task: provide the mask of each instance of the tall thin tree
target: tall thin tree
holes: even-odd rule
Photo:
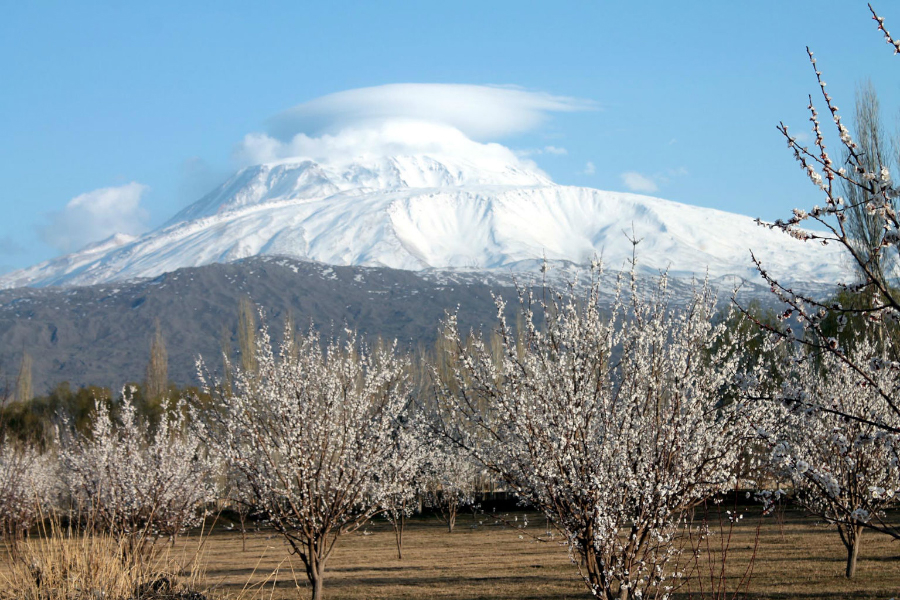
[[[147,368],[146,383],[148,399],[156,399],[161,398],[166,395],[168,388],[168,361],[167,352],[164,339],[158,319],[155,324],[155,328],[150,347],[150,359]]]
[[[250,299],[246,295],[239,300],[238,331],[238,341],[241,358],[241,367],[245,373],[254,373],[258,371],[257,358],[257,346],[256,342],[257,328],[255,314],[256,310]]]
[[[19,402],[29,402],[33,397],[32,360],[28,352],[24,350],[16,382],[16,400]]]
[[[879,173],[890,167],[894,153],[890,139],[885,133],[882,123],[879,99],[872,82],[867,80],[857,86],[854,118],[855,140],[858,165],[848,171],[847,179],[840,179],[841,191],[846,199],[846,228],[849,239],[864,262],[869,265],[871,273],[885,282],[891,256],[884,251],[885,217],[879,212],[872,209],[874,201],[878,200],[868,186],[870,174]],[[845,163],[852,162],[849,151],[845,149]],[[867,274],[860,269],[860,279],[865,279]],[[897,199],[892,199],[893,209],[897,210]]]

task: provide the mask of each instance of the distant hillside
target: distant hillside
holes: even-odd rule
[[[490,292],[492,288],[511,299],[515,296],[513,288],[474,282],[461,283],[429,281],[409,271],[352,267],[333,267],[290,259],[256,258],[238,262],[178,270],[151,280],[119,284],[71,288],[17,289],[0,291],[0,364],[7,373],[15,374],[23,349],[32,356],[35,391],[40,394],[62,380],[76,385],[93,384],[116,387],[129,380],[142,380],[149,355],[149,343],[157,318],[167,342],[170,379],[179,384],[195,382],[195,361],[200,354],[218,369],[224,344],[237,349],[236,327],[239,299],[246,295],[263,308],[277,336],[288,311],[300,327],[307,326],[312,318],[321,330],[341,332],[346,325],[366,333],[399,340],[405,347],[433,344],[444,309],[461,308],[464,326],[479,326],[494,319],[495,311]]]
[[[279,338],[284,317],[290,312],[299,327],[306,327],[312,319],[325,334],[341,333],[346,325],[368,335],[398,340],[403,348],[432,347],[445,311],[459,307],[461,327],[478,329],[495,323],[496,311],[491,291],[508,300],[511,312],[517,303],[513,276],[460,270],[420,272],[380,268],[330,266],[282,257],[256,257],[237,262],[182,269],[154,279],[128,283],[64,288],[23,288],[0,291],[0,368],[14,376],[24,349],[32,356],[35,393],[42,393],[63,380],[75,385],[92,384],[116,387],[127,381],[142,381],[149,356],[149,342],[158,318],[167,344],[170,380],[181,385],[196,382],[195,361],[201,355],[218,370],[224,345],[237,350],[236,326],[239,300],[246,295],[264,309],[275,336]],[[551,274],[557,285],[584,273],[582,267],[554,262]],[[686,298],[691,281],[673,278],[669,287]],[[746,285],[745,297],[769,298],[767,292],[757,285]],[[726,303],[733,285],[730,279],[714,282]],[[616,274],[605,273],[604,287],[612,291]],[[521,282],[534,282],[534,275],[518,274]]]

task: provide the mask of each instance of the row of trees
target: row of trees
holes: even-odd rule
[[[84,525],[129,537],[135,553],[198,524],[215,500],[229,499],[254,511],[279,532],[305,566],[314,598],[323,598],[327,562],[338,540],[381,513],[396,524],[400,551],[403,520],[427,491],[446,505],[451,528],[457,506],[472,501],[475,484],[489,477],[541,512],[562,532],[591,592],[601,598],[665,597],[685,583],[693,556],[690,543],[703,529],[691,521],[691,509],[738,488],[772,488],[773,482],[790,480],[789,490],[802,505],[832,523],[849,548],[848,577],[852,573],[864,529],[897,535],[887,516],[900,487],[891,417],[878,411],[878,393],[865,378],[832,355],[814,356],[798,344],[786,343],[782,328],[748,359],[746,350],[758,333],[716,316],[714,295],[705,285],[675,304],[663,277],[653,290],[639,291],[635,278],[621,277],[611,310],[602,310],[599,272],[589,282],[561,291],[521,292],[517,328],[505,322],[506,306],[498,299],[496,328],[490,337],[460,332],[453,314],[443,324],[445,354],[427,367],[430,384],[422,389],[411,359],[392,345],[368,345],[349,330],[342,340],[323,341],[313,328],[300,336],[288,328],[276,349],[265,327],[256,331],[253,363],[227,365],[228,377],[214,377],[200,364],[204,395],[170,402],[156,423],[138,415],[131,395],[126,393],[113,416],[106,402],[97,402],[88,432],[64,425],[49,452],[3,443],[1,514],[7,516],[6,531],[15,537],[39,518],[34,499],[46,500],[45,509],[80,507]],[[881,389],[900,385],[900,370],[885,362],[875,364]],[[878,341],[869,334],[857,344],[856,362],[873,353]]]
[[[368,347],[354,336],[325,345],[313,329],[297,338],[289,327],[277,352],[265,327],[253,332],[254,360],[228,366],[228,377],[205,381],[204,392],[166,402],[158,415],[136,396],[137,389],[128,387],[118,401],[96,397],[87,425],[64,416],[50,444],[12,437],[10,428],[0,428],[0,524],[12,547],[42,519],[54,513],[70,515],[90,533],[99,531],[126,538],[129,553],[150,552],[161,539],[170,539],[200,524],[208,512],[224,500],[244,518],[252,512],[279,531],[306,566],[314,596],[321,597],[325,566],[338,538],[361,527],[375,515],[386,514],[398,530],[398,554],[402,548],[403,523],[423,495],[449,513],[473,498],[477,481],[473,468],[462,468],[469,460],[449,446],[430,447],[433,440],[411,392],[410,361],[391,346]]]

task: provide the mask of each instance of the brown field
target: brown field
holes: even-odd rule
[[[369,535],[354,535],[340,540],[330,563],[325,587],[328,598],[403,599],[443,598],[448,599],[547,599],[582,598],[589,596],[564,546],[533,539],[544,531],[543,521],[531,513],[528,535],[480,515],[484,525],[474,528],[471,516],[462,516],[456,529],[451,535],[437,518],[413,519],[405,535],[403,560],[397,560],[392,530],[383,522],[377,522],[368,528]],[[748,598],[803,598],[856,599],[900,597],[900,544],[884,536],[870,536],[861,554],[857,577],[852,582],[844,579],[844,551],[835,531],[800,516],[788,513],[782,527],[775,518],[764,519]],[[270,531],[249,535],[246,552],[241,552],[240,535],[231,532],[212,535],[206,554],[207,580],[221,591],[236,596],[249,580],[257,584],[269,579],[263,597],[276,599],[297,598],[298,586],[305,592],[305,579],[299,559],[289,557],[281,540]],[[745,520],[735,531],[728,562],[732,586],[745,570],[753,550],[756,520]],[[277,568],[278,574],[274,587],[271,575]]]
[[[403,560],[397,560],[392,529],[383,520],[371,524],[365,533],[342,537],[329,564],[325,590],[328,598],[393,599],[432,598],[455,599],[556,599],[589,597],[563,545],[533,539],[544,531],[543,519],[536,519],[533,512],[527,534],[479,515],[483,525],[474,527],[471,515],[462,516],[452,535],[435,517],[413,519],[406,530]],[[790,512],[782,524],[772,517],[763,521],[748,599],[791,598],[867,599],[900,597],[900,545],[884,536],[870,535],[862,551],[857,576],[852,582],[845,579],[843,549],[835,531]],[[218,529],[206,537],[201,554],[206,573],[205,578],[214,598],[279,599],[308,597],[300,560],[290,556],[278,535],[268,530],[248,534],[246,551],[242,551],[240,533]],[[728,562],[731,590],[746,568],[753,551],[756,522],[752,519],[741,522],[731,543]],[[172,555],[190,557],[198,551],[198,536],[181,540]],[[676,597],[688,598],[686,591]]]

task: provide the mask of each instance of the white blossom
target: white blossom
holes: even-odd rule
[[[126,390],[120,406],[118,423],[113,417],[106,403],[97,400],[90,436],[66,431],[61,441],[60,460],[64,482],[77,508],[86,513],[93,526],[104,528],[114,534],[131,536],[137,547],[160,536],[171,537],[202,522],[205,504],[213,499],[212,466],[206,458],[199,439],[187,432],[186,407],[182,401],[170,403],[163,412],[159,423],[153,428],[137,415],[130,390]]]
[[[479,335],[464,341],[452,314],[447,321],[447,338],[455,350],[452,374],[435,369],[444,410],[442,423],[444,435],[461,445],[528,503],[539,508],[566,536],[591,592],[605,599],[666,595],[665,589],[676,586],[687,509],[734,486],[744,444],[753,432],[747,404],[723,402],[723,393],[737,378],[739,359],[722,341],[723,327],[713,325],[714,298],[707,288],[699,289],[685,309],[672,308],[664,277],[656,290],[645,296],[633,285],[618,290],[611,314],[601,309],[599,283],[592,284],[585,297],[545,289],[543,302],[524,290],[520,296],[521,329],[514,331],[505,320],[505,304],[498,300],[497,352]]]
[[[30,530],[38,521],[42,513],[54,507],[58,489],[55,457],[49,453],[40,453],[34,446],[17,442],[4,435],[0,440],[0,533],[11,545],[13,550],[19,538]]]
[[[279,353],[273,350],[268,331],[264,327],[257,340],[257,372],[234,366],[231,389],[209,382],[204,373],[205,389],[215,397],[214,405],[196,420],[198,433],[225,462],[238,471],[268,519],[305,565],[314,598],[322,597],[325,566],[339,536],[360,529],[367,521],[383,510],[409,482],[404,474],[417,455],[408,451],[418,433],[410,407],[407,361],[398,357],[394,346],[369,349],[350,331],[346,343],[331,342],[324,347],[314,330],[297,340],[289,330]]]

